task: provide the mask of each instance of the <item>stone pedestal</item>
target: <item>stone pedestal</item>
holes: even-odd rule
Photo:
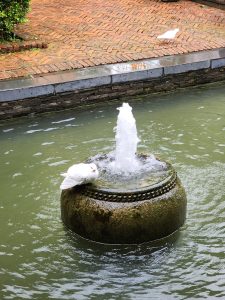
[[[186,217],[186,197],[184,189],[181,184],[174,171],[170,177],[156,185],[147,187],[139,191],[122,193],[117,193],[102,189],[98,186],[86,185],[76,187],[72,189],[63,191],[61,195],[61,216],[65,225],[73,231],[83,237],[98,242],[113,244],[130,244],[151,241],[165,237],[177,230],[183,225]]]

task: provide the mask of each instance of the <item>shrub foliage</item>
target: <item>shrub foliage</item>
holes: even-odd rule
[[[12,34],[15,24],[21,23],[21,22],[25,21],[25,17],[29,9],[29,4],[30,0],[0,0],[0,39],[9,39],[12,35]]]

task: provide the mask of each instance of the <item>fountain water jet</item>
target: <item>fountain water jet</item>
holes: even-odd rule
[[[88,162],[93,162],[98,166],[100,177],[94,184],[88,184],[77,186],[72,189],[62,191],[61,198],[61,216],[63,221],[66,226],[75,232],[84,237],[95,241],[114,244],[133,243],[139,243],[156,240],[167,236],[175,231],[184,224],[186,213],[186,197],[185,192],[178,177],[172,165],[167,162],[159,160],[153,155],[137,154],[137,145],[139,141],[137,134],[136,123],[132,113],[132,109],[127,103],[123,103],[122,107],[119,108],[119,112],[116,129],[116,148],[115,152],[108,154],[98,155],[89,159]]]
[[[116,171],[117,170],[122,172],[126,174],[131,172],[135,172],[138,166],[138,161],[136,157],[137,145],[139,141],[137,134],[136,123],[132,113],[132,109],[128,103],[123,103],[122,107],[118,108],[119,112],[118,119],[117,118],[116,137],[115,163],[114,167]]]

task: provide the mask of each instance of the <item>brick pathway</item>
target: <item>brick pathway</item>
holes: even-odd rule
[[[188,1],[181,1],[173,3],[164,3],[157,0],[33,0],[31,4],[31,11],[28,16],[29,22],[19,26],[18,32],[36,36],[39,40],[46,41],[49,45],[48,49],[41,49],[5,54],[0,54],[0,79],[14,78],[22,76],[27,76],[104,64],[136,60],[190,52],[225,47],[225,11]],[[180,30],[176,40],[166,45],[159,42],[156,36],[177,26]]]

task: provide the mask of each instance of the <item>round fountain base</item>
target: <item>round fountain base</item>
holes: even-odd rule
[[[176,173],[173,168],[173,173],[168,178],[156,185],[146,187],[139,191],[111,192],[98,186],[87,185],[79,186],[69,190],[62,191],[61,198],[61,214],[64,224],[73,231],[83,237],[97,242],[113,244],[133,244],[156,240],[167,236],[179,229],[184,223],[186,216],[186,194]]]

